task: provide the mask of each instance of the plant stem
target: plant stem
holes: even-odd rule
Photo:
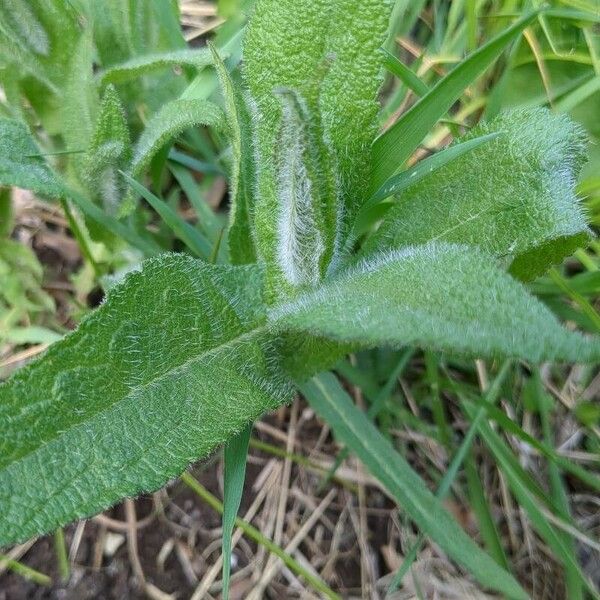
[[[70,567],[66,548],[66,544],[63,529],[58,527],[54,534],[54,543],[61,579],[64,582],[68,582],[70,575]]]
[[[88,245],[88,241],[85,236],[71,209],[67,199],[61,196],[60,201],[71,230],[85,259],[92,267],[95,275],[99,277],[101,273],[97,263],[93,257],[91,250]]]
[[[6,565],[6,567],[25,578],[30,580],[40,585],[47,586],[51,585],[52,579],[47,575],[33,569],[3,554],[0,554],[0,565]]]

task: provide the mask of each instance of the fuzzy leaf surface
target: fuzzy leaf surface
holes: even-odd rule
[[[148,123],[144,131],[135,146],[131,169],[133,176],[137,177],[147,168],[155,154],[169,141],[191,126],[204,125],[221,129],[224,123],[224,114],[221,108],[215,104],[207,101],[185,100],[173,100],[164,105],[153,117]]]
[[[212,54],[206,49],[194,49],[184,48],[168,52],[144,55],[133,58],[123,63],[114,66],[101,73],[99,77],[102,85],[110,83],[116,84],[125,82],[158,70],[181,65],[191,66],[197,68],[201,68],[212,63]]]
[[[555,115],[544,109],[505,112],[489,123],[481,123],[462,139],[463,143],[481,136],[498,133],[497,137],[450,162],[404,191],[368,244],[368,250],[377,251],[386,248],[398,248],[437,240],[477,246],[495,256],[518,256],[554,242],[569,251],[568,239],[585,240],[589,233],[584,213],[574,192],[577,175],[585,161],[586,143],[584,133],[565,115]],[[566,255],[559,252],[550,261],[560,260]],[[549,256],[549,246],[544,253]]]
[[[265,411],[276,407],[288,399],[290,388],[273,363],[266,334],[261,271],[255,267],[212,266],[181,255],[163,255],[148,262],[111,291],[106,302],[75,331],[50,348],[45,355],[0,385],[0,420],[3,432],[0,444],[0,544],[8,544],[50,530],[79,517],[91,515],[124,497],[158,488],[193,461],[207,454]]]
[[[271,311],[272,324],[285,330],[309,332],[341,341],[358,342],[371,346],[416,344],[427,348],[457,351],[476,356],[499,356],[516,357],[535,362],[550,360],[588,362],[600,359],[600,339],[586,338],[580,334],[566,330],[543,304],[527,292],[526,288],[495,265],[492,257],[475,248],[444,243],[434,243],[385,253],[357,265],[321,287]]]
[[[118,172],[128,166],[132,153],[131,142],[125,112],[114,86],[109,85],[105,91],[87,155],[84,176],[87,185],[94,195],[99,198],[104,209],[111,215],[115,215],[124,195],[124,186]]]
[[[27,189],[46,197],[57,197],[61,195],[61,189],[57,178],[41,156],[39,156],[40,151],[30,133],[26,124],[12,119],[0,118],[0,186],[13,186]]]
[[[292,92],[299,98],[304,116],[305,138],[310,140],[310,151],[319,167],[308,179],[315,196],[322,198],[318,223],[323,223],[321,234],[324,240],[324,263],[334,259],[346,226],[362,200],[368,178],[370,147],[376,133],[377,93],[381,80],[380,74],[382,58],[379,48],[385,39],[390,5],[386,0],[369,0],[358,3],[352,0],[258,0],[247,32],[244,47],[244,72],[254,124],[257,173],[256,204],[254,209],[255,229],[259,255],[270,267],[279,263],[279,250],[288,240],[282,238],[281,221],[294,203],[281,191],[279,173],[289,159],[280,140],[285,111],[278,91]],[[303,146],[301,153],[304,157],[309,150]]]
[[[229,183],[231,202],[229,214],[229,227],[228,238],[229,254],[233,264],[243,264],[256,262],[256,254],[252,237],[250,213],[253,203],[253,188],[254,175],[253,152],[248,150],[252,148],[252,130],[247,108],[242,92],[235,85],[222,58],[211,43],[210,47],[225,104],[228,136],[231,149],[231,165]]]

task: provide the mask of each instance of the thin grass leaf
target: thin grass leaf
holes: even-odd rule
[[[222,545],[223,565],[223,600],[229,600],[229,592],[232,546],[232,535],[242,497],[244,484],[249,441],[254,424],[250,423],[239,433],[228,441],[224,448],[224,497]]]
[[[596,492],[600,493],[600,477],[558,453],[553,447],[535,438],[523,430],[516,422],[511,419],[501,410],[494,406],[488,406],[486,410],[488,418],[499,425],[503,431],[512,435],[538,452],[550,462],[566,472],[577,478]],[[465,398],[464,401],[470,405],[471,401]]]
[[[414,353],[414,349],[410,348],[403,352],[398,362],[392,371],[385,384],[379,391],[374,398],[367,412],[367,416],[371,421],[375,421],[380,412],[389,398],[401,375],[408,364]],[[349,454],[350,450],[346,445],[337,454],[333,464],[321,481],[317,490],[318,495],[334,477],[338,469]]]
[[[181,187],[187,198],[194,208],[198,219],[198,225],[209,239],[214,240],[218,237],[223,227],[223,224],[206,200],[200,190],[199,184],[189,170],[178,165],[171,165],[170,170]]]
[[[429,87],[408,67],[386,49],[382,49],[384,56],[383,66],[391,73],[397,77],[410,89],[418,96],[421,97],[425,95],[429,92]]]
[[[140,236],[136,232],[105,212],[85,196],[72,188],[62,187],[63,193],[88,217],[93,220],[109,232],[126,241],[134,247],[138,249],[147,257],[153,256],[161,252],[160,246]]]
[[[477,471],[475,456],[475,452],[471,452],[470,456],[466,458],[465,470],[469,501],[479,525],[479,529],[485,548],[498,564],[509,570],[510,564],[503,547],[501,537],[491,512],[490,504],[487,498],[479,475]]]
[[[51,586],[53,582],[51,577],[17,561],[3,554],[0,554],[0,566],[4,567],[5,566],[22,577],[33,582],[38,585],[45,586]]]
[[[551,429],[550,416],[553,404],[552,400],[547,397],[543,390],[539,372],[536,372],[534,377],[530,381],[533,394],[537,403],[538,412],[541,420],[544,442],[548,447],[553,447],[555,443]],[[556,464],[550,461],[548,465],[548,473],[551,491],[555,503],[560,510],[560,516],[568,523],[573,523],[570,511],[569,502],[560,471]],[[569,600],[584,600],[583,588],[577,572],[569,565],[565,565],[565,587]],[[562,531],[558,533],[563,539],[563,543],[577,562],[577,551],[574,538],[567,533]]]
[[[165,223],[181,241],[183,241],[190,250],[199,257],[206,259],[211,255],[212,245],[205,236],[181,217],[165,202],[153,194],[146,188],[126,173],[120,171],[120,173],[135,192],[144,198],[161,217]]]
[[[497,401],[503,384],[510,370],[510,361],[506,361],[501,368],[485,395],[481,406],[470,426],[441,481],[436,492],[436,497],[442,500],[447,497],[460,469],[469,453],[476,435],[479,433],[479,425],[486,416],[486,406],[491,405]],[[425,540],[424,534],[420,533],[418,538],[407,553],[400,569],[396,572],[388,589],[388,594],[397,589],[416,558]],[[508,563],[500,564],[508,572]]]
[[[300,565],[293,557],[286,553],[283,549],[268,538],[250,524],[237,516],[235,523],[247,536],[258,544],[264,547],[271,553],[276,556],[294,573],[303,578],[317,591],[321,593],[327,598],[331,600],[341,600],[340,596],[330,589],[324,581]],[[205,502],[221,515],[224,511],[224,507],[222,503],[188,473],[184,473],[180,479],[201,498]]]
[[[480,424],[482,434],[481,438],[491,451],[499,467],[505,474],[508,484],[519,504],[526,513],[533,527],[552,550],[557,559],[567,568],[571,569],[590,593],[598,597],[591,584],[572,554],[562,535],[546,517],[540,508],[540,499],[547,498],[545,493],[539,489],[537,495],[531,492],[532,483],[510,450],[495,431],[486,422]],[[473,408],[464,403],[466,413],[471,420],[474,416]],[[553,506],[552,510],[560,515],[560,510]]]
[[[525,15],[500,35],[493,39],[469,56],[440,81],[387,131],[374,141],[372,157],[371,193],[375,193],[402,165],[423,140],[425,136],[435,124],[451,107],[470,84],[486,69],[490,66],[507,46],[520,35],[525,28],[534,21],[538,12]]]
[[[471,572],[484,586],[501,592],[512,598],[527,599],[527,595],[516,580],[478,547],[443,507],[441,503],[428,489],[421,479],[361,411],[356,408],[333,374],[325,373],[302,385],[301,390],[318,415],[329,423],[339,441],[347,444],[373,474],[384,486],[422,531],[432,538],[452,558]]]
[[[420,161],[412,167],[390,178],[369,200],[362,209],[368,208],[374,204],[392,195],[397,194],[420,181],[442,167],[450,163],[456,159],[501,135],[498,131],[483,135],[455,144],[425,159]]]

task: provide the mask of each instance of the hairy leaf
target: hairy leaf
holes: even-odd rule
[[[575,195],[574,188],[577,176],[585,159],[585,137],[580,129],[564,115],[554,115],[544,109],[505,112],[489,123],[481,123],[462,139],[464,144],[486,135],[499,134],[496,138],[455,159],[403,192],[396,204],[388,213],[379,229],[368,244],[368,249],[395,248],[437,240],[478,246],[494,256],[518,256],[554,241],[571,250],[563,238],[586,238],[588,231],[584,214]],[[561,259],[566,255],[560,252],[556,258]]]
[[[0,118],[0,185],[18,187],[30,190],[43,196],[52,197],[57,197],[61,195],[60,185],[53,172],[40,155],[40,151],[33,139],[26,124],[12,119]]]
[[[223,127],[224,117],[222,109],[209,101],[183,100],[174,100],[164,105],[150,121],[135,146],[131,170],[134,177],[139,176],[147,168],[155,154],[170,140],[180,134],[187,128],[198,125],[207,125],[219,129]]]
[[[229,215],[229,228],[228,237],[229,253],[233,264],[253,263],[257,260],[251,228],[250,212],[253,205],[254,193],[253,195],[254,164],[252,148],[252,134],[248,110],[242,93],[234,84],[221,57],[211,43],[210,48],[224,99],[227,116],[227,126],[231,148],[232,160],[229,186],[230,190],[231,203]]]
[[[110,292],[107,301],[74,332],[53,346],[40,358],[0,386],[0,420],[4,429],[0,444],[0,545],[21,540],[98,511],[127,496],[154,489],[242,429],[251,419],[287,400],[290,389],[270,357],[261,292],[262,276],[256,267],[210,266],[181,255],[164,255],[146,262],[141,271],[132,274]]]
[[[445,350],[453,350],[474,355],[519,357],[530,361],[559,360],[588,362],[600,358],[600,340],[584,338],[581,334],[567,331],[544,305],[528,293],[524,286],[495,266],[493,258],[474,248],[443,243],[432,243],[382,254],[361,263],[318,289],[271,311],[271,321],[284,330],[304,331],[342,341],[354,341],[373,346],[384,344],[413,344]]]
[[[160,69],[182,65],[191,66],[199,69],[212,63],[213,59],[209,50],[205,49],[196,49],[182,48],[184,49],[175,50],[168,52],[144,55],[133,58],[123,63],[113,66],[100,74],[99,78],[102,85],[110,83],[118,84],[147,74]]]
[[[94,51],[92,34],[91,30],[86,29],[81,36],[70,62],[60,100],[61,133],[64,139],[67,151],[73,151],[77,153],[70,156],[69,166],[74,170],[73,174],[78,181],[83,181],[86,162],[85,154],[79,152],[86,150],[92,139],[99,105],[99,95],[93,76]]]
[[[286,105],[276,93],[281,90],[291,90],[303,102],[302,121],[320,169],[310,178],[310,184],[321,198],[325,240],[324,256],[335,261],[341,238],[357,207],[364,198],[365,184],[368,180],[369,148],[376,132],[377,96],[382,58],[379,48],[385,37],[389,8],[387,0],[369,0],[357,3],[352,0],[258,0],[244,43],[245,75],[256,133],[257,195],[254,212],[257,244],[260,257],[274,267],[278,262],[278,246],[288,241],[281,238],[279,225],[285,213],[291,210],[291,198],[282,198],[278,168],[290,157],[288,149],[281,146],[282,121],[286,120]],[[292,120],[298,122],[298,115],[291,115]]]
[[[34,53],[42,55],[48,55],[49,51],[49,41],[48,36],[42,25],[31,10],[28,0],[10,0],[12,1],[0,4],[0,16],[16,35],[22,44]]]
[[[124,110],[114,86],[109,85],[105,91],[86,160],[85,173],[86,184],[95,197],[99,198],[103,207],[108,214],[115,215],[123,198],[125,188],[118,171],[124,169],[128,166],[132,153],[130,135]]]
[[[495,61],[509,43],[515,40],[521,33],[536,17],[536,13],[530,13],[517,21],[503,32],[474,52],[443,78],[392,126],[375,141],[373,148],[373,164],[371,184],[371,192],[376,192],[402,165],[410,156],[433,126],[451,107],[471,83]]]

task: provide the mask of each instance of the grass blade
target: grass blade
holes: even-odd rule
[[[341,597],[328,587],[319,577],[314,575],[303,567],[291,556],[284,551],[281,547],[265,536],[258,530],[250,524],[238,517],[237,516],[235,523],[246,535],[257,543],[263,546],[270,552],[282,560],[289,569],[296,574],[302,577],[316,590],[322,593],[324,597],[333,600],[341,600]],[[181,480],[201,498],[205,502],[216,511],[223,515],[224,505],[193,477],[189,473],[185,473],[181,476]]]
[[[224,499],[222,544],[223,564],[223,600],[229,600],[229,592],[233,530],[241,501],[243,491],[249,442],[253,424],[251,422],[237,435],[228,441],[224,449]]]
[[[526,27],[533,22],[540,11],[529,14],[520,19],[502,33],[477,50],[461,63],[440,81],[387,131],[375,140],[373,147],[372,164],[371,191],[376,191],[391,177],[419,145],[425,136],[442,115],[446,113],[466,89],[485,69],[491,65],[509,43],[519,36]]]
[[[530,479],[510,450],[489,424],[485,422],[481,424],[482,438],[492,453],[498,465],[506,477],[508,484],[519,504],[527,515],[533,527],[545,541],[556,557],[565,568],[576,574],[581,582],[590,592],[593,596],[598,597],[594,592],[592,586],[566,544],[562,532],[557,531],[544,514],[540,506],[540,500],[537,494],[530,489],[531,485]],[[464,403],[466,415],[470,418],[474,417],[473,408]],[[560,515],[560,510],[556,510],[552,501],[552,510]]]
[[[391,73],[397,77],[420,98],[429,92],[429,87],[408,67],[386,49],[382,49],[384,56],[384,67]]]
[[[550,488],[555,502],[561,511],[560,515],[567,523],[572,523],[568,499],[559,468],[551,460],[548,464],[548,473]],[[538,373],[537,372],[534,382],[534,392],[540,417],[545,444],[552,447],[554,443],[550,421],[550,416],[552,404],[547,402]],[[568,598],[572,600],[584,600],[582,585],[577,572],[569,565],[565,565],[565,585]],[[573,557],[577,557],[577,552],[574,539],[565,532],[559,532],[565,546]]]
[[[64,187],[64,192],[85,215],[116,236],[123,239],[133,246],[143,252],[145,256],[152,256],[162,252],[159,246],[141,237],[134,231],[124,225],[116,219],[110,216],[101,209],[82,194],[72,189]]]
[[[470,503],[477,520],[480,533],[485,547],[492,557],[501,565],[508,570],[509,564],[503,548],[501,538],[492,516],[490,508],[481,480],[477,471],[476,464],[472,453],[467,459],[465,464],[466,480]]]
[[[15,560],[4,554],[0,554],[0,566],[4,566],[21,576],[39,585],[46,586],[52,585],[52,579],[47,575],[31,568]]]
[[[498,398],[502,384],[508,374],[510,366],[510,361],[506,361],[483,399],[483,404],[480,408],[443,478],[439,485],[436,495],[439,499],[443,499],[447,496],[460,468],[469,452],[475,437],[479,430],[479,426],[486,415],[485,406],[493,404]],[[421,533],[407,554],[405,559],[390,584],[388,592],[396,590],[415,559],[426,537]],[[506,569],[508,564],[501,565]]]
[[[455,560],[466,568],[485,586],[502,592],[510,597],[527,599],[527,595],[515,579],[479,548],[464,532],[403,458],[353,403],[336,378],[331,373],[324,373],[301,386],[301,390],[317,413],[330,424],[339,440],[349,446],[373,474],[384,484],[386,488],[421,529],[434,540]]]
[[[198,256],[205,259],[211,254],[212,246],[208,240],[196,229],[181,217],[165,202],[153,194],[129,175],[121,171],[119,171],[136,193],[142,196],[156,211],[167,225],[179,239],[185,243],[188,248]]]
[[[480,136],[470,140],[453,145],[419,162],[414,166],[391,177],[371,198],[363,207],[365,209],[382,200],[390,196],[398,193],[416,183],[455,159],[499,136],[500,132],[494,132],[489,134]]]

